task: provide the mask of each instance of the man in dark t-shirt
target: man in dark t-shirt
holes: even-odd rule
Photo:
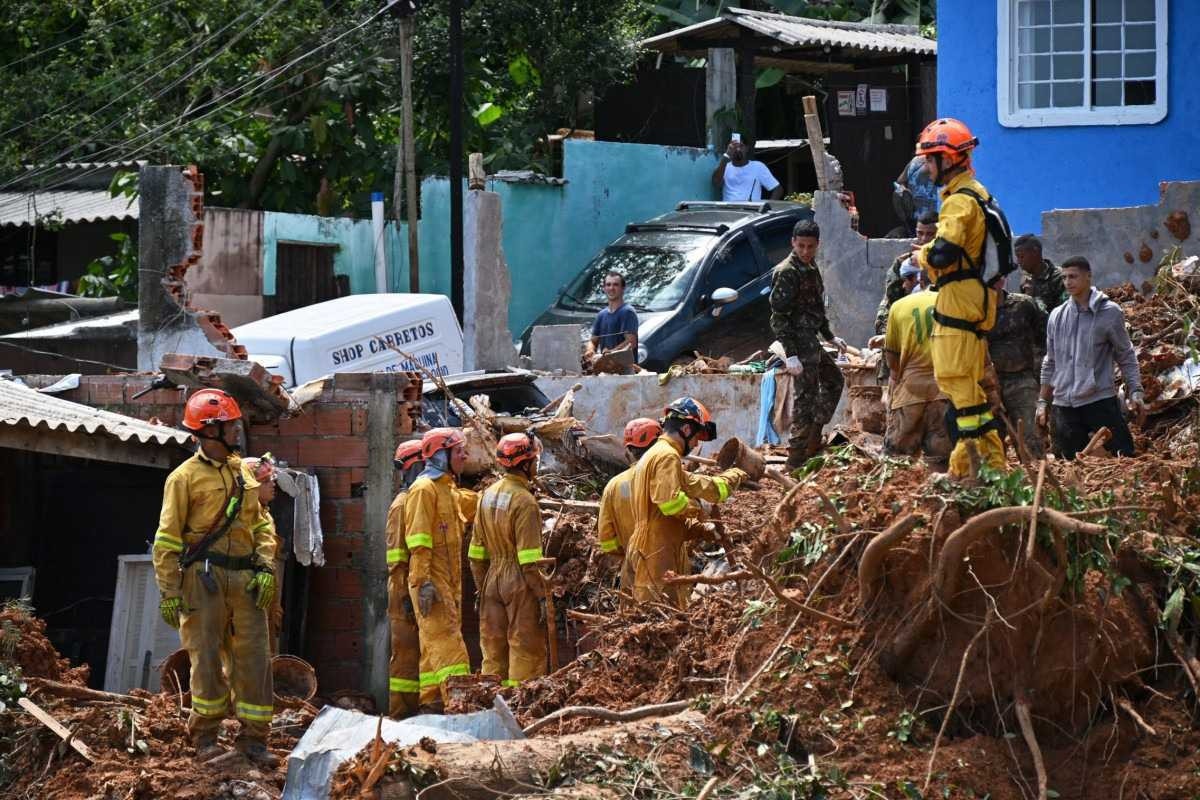
[[[590,363],[600,354],[618,348],[627,343],[636,355],[638,320],[635,310],[624,302],[625,281],[623,274],[616,272],[609,272],[604,278],[603,289],[608,300],[607,307],[599,312],[592,326],[591,337],[585,349],[585,359]]]

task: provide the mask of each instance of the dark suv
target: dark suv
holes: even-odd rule
[[[606,272],[617,271],[626,276],[626,301],[639,313],[639,363],[647,369],[661,371],[677,359],[690,361],[694,350],[713,356],[744,357],[771,343],[767,298],[770,288],[770,269],[788,255],[792,228],[797,221],[814,217],[809,206],[783,201],[755,203],[681,202],[675,210],[641,223],[629,223],[624,234],[598,254],[562,291],[557,299],[522,335],[522,353],[527,355],[533,326],[577,323],[589,330],[597,312],[607,303],[601,286]]]

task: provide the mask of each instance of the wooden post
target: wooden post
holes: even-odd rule
[[[827,161],[823,133],[819,117],[815,96],[810,95],[803,97],[804,118],[819,189],[824,192],[828,187]]]
[[[481,153],[472,153],[469,155],[468,170],[468,189],[473,191],[478,190],[484,190],[486,187],[486,171],[483,165],[483,157]]]
[[[739,124],[743,142],[752,148],[756,141],[756,80],[754,46],[752,38],[747,32],[743,32],[743,39],[737,48],[737,103],[741,119]]]
[[[410,293],[420,293],[418,231],[418,203],[415,167],[415,152],[413,114],[412,78],[413,66],[413,51],[412,38],[414,22],[413,15],[401,17],[400,26],[402,105],[401,142],[404,151],[403,165],[408,223],[408,252]],[[397,203],[397,217],[399,212]]]

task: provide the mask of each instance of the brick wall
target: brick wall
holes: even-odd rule
[[[368,459],[367,413],[371,375],[348,373],[328,382],[322,396],[305,405],[302,415],[267,423],[252,423],[247,426],[248,453],[258,455],[268,451],[295,468],[316,473],[321,491],[320,515],[324,537],[325,566],[308,570],[309,587],[306,638],[299,654],[316,668],[322,694],[339,689],[366,690],[364,660],[364,575],[368,561],[366,543],[365,500]],[[155,390],[135,400],[132,396],[151,384],[150,376],[82,376],[80,388],[60,395],[66,399],[144,419],[158,418],[163,424],[175,426],[180,422],[186,393],[182,390]],[[397,440],[410,436],[419,407],[420,381],[416,379],[397,391],[395,425]],[[394,485],[383,488],[392,497]]]

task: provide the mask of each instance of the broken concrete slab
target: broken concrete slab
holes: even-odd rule
[[[272,374],[256,362],[216,357],[169,353],[162,360],[158,368],[166,378],[176,385],[194,388],[217,388],[228,392],[237,401],[251,422],[264,422],[273,420],[293,409],[294,402],[282,387],[282,377]]]
[[[578,375],[580,371],[580,358],[583,339],[581,326],[574,324],[535,326],[531,334],[530,352],[534,370],[553,372],[560,371],[564,373]],[[562,392],[547,393],[551,396],[556,396]]]

